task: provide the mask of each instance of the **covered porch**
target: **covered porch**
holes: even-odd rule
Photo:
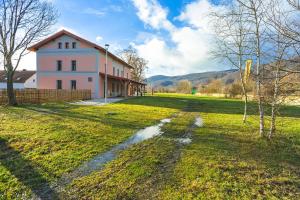
[[[107,90],[107,97],[125,97],[125,98],[129,96],[144,96],[144,95],[146,91],[146,84],[125,78],[123,77],[115,76],[107,74],[107,83],[108,81]],[[104,80],[102,85],[103,89],[103,98],[105,95],[105,74],[103,73],[99,73],[100,76],[102,80]]]

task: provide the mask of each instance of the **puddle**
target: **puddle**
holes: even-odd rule
[[[179,138],[176,140],[182,144],[186,145],[191,143],[192,141],[192,139],[190,138]]]
[[[195,120],[195,123],[194,124],[198,127],[202,127],[203,125],[203,121],[201,117],[197,117]]]
[[[134,135],[124,142],[114,147],[110,150],[104,153],[98,155],[88,162],[85,163],[74,171],[67,175],[62,177],[57,187],[61,187],[71,182],[73,179],[89,175],[90,174],[94,171],[99,170],[107,163],[115,159],[117,155],[118,151],[127,149],[130,145],[135,144],[154,137],[162,134],[161,127],[166,123],[170,123],[172,119],[162,119],[159,124],[152,126],[150,126],[140,130]]]

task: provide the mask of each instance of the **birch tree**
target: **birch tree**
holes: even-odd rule
[[[248,98],[246,86],[246,81],[244,78],[243,70],[244,70],[243,66],[245,62],[249,58],[251,54],[250,41],[250,27],[247,21],[247,15],[243,7],[239,4],[234,4],[228,10],[222,13],[212,13],[213,22],[213,29],[216,36],[216,46],[212,53],[216,58],[223,60],[225,59],[230,65],[239,70],[240,80],[243,92],[244,100],[244,109],[243,122],[245,123],[247,119],[247,108]]]
[[[269,2],[270,4],[266,19],[266,23],[269,30],[268,33],[269,45],[273,51],[270,51],[269,55],[273,61],[273,62],[268,65],[269,71],[267,79],[272,90],[270,102],[271,108],[271,120],[269,133],[267,138],[271,139],[275,133],[276,129],[276,120],[281,103],[285,101],[286,97],[290,96],[294,92],[293,89],[294,85],[287,79],[293,75],[293,70],[290,70],[290,67],[294,68],[295,63],[293,63],[291,58],[295,57],[296,53],[294,48],[294,39],[285,34],[286,26],[292,18],[289,17],[290,13],[288,8],[284,7],[281,0],[270,0]]]
[[[56,21],[57,14],[52,4],[41,0],[0,0],[0,53],[3,60],[3,64],[7,79],[7,90],[9,105],[17,105],[17,103],[14,92],[13,83],[13,76],[19,65],[22,58],[26,55],[28,46],[45,36],[45,34],[48,34],[49,29]]]
[[[262,137],[264,137],[265,125],[264,99],[262,91],[262,84],[264,77],[264,71],[262,63],[263,49],[263,44],[265,29],[264,21],[265,15],[267,11],[267,7],[263,0],[237,0],[240,6],[242,6],[247,14],[248,18],[248,22],[252,25],[250,31],[253,35],[254,51],[256,69],[256,73],[255,77],[256,81],[256,92],[258,104],[259,116],[259,132]]]

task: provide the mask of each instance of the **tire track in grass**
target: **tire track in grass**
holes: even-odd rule
[[[132,188],[136,188],[134,193],[142,199],[147,198],[153,194],[163,185],[164,181],[168,181],[169,175],[173,170],[177,162],[180,158],[181,152],[183,147],[192,141],[192,133],[200,124],[201,119],[195,111],[194,105],[193,103],[189,103],[186,108],[176,115],[172,116],[172,121],[163,121],[158,125],[160,134],[154,134],[155,138],[152,142],[144,144],[141,140],[141,144],[132,143],[124,148],[116,148],[117,151],[113,151],[114,155],[113,159],[109,159],[98,167],[92,170],[88,170],[89,173],[84,173],[82,175],[77,176],[78,169],[74,171],[76,176],[68,175],[66,180],[62,179],[60,183],[55,187],[59,190],[63,199],[75,199],[80,197],[85,198],[91,198],[91,195],[97,195],[97,190],[103,187],[102,191],[108,188],[107,184],[117,176],[120,176],[120,174],[125,173],[132,164],[140,160],[144,159],[145,152],[141,151],[147,149],[151,150],[155,145],[159,146],[160,142],[167,144],[170,143],[173,147],[167,152],[161,152],[167,149],[163,148],[155,152],[159,155],[151,155],[161,157],[161,159],[158,163],[154,172],[153,172],[149,178],[148,176],[136,179],[137,182],[132,184]],[[120,151],[124,151],[126,156],[126,151],[130,152],[130,148],[126,150],[130,145],[134,145],[133,149],[143,148],[139,151],[133,152],[134,154],[128,155],[125,159],[120,156],[120,152],[123,155]],[[100,173],[99,182],[95,185],[88,187],[88,183],[83,182],[94,176],[99,176]],[[122,194],[116,194],[115,198],[125,198],[128,196],[122,196]],[[89,193],[86,197],[81,195],[85,192]],[[102,174],[102,170],[108,170],[110,173],[103,172]],[[147,188],[147,192],[143,191]],[[108,165],[103,166],[108,162]],[[178,132],[175,135],[174,132]],[[109,164],[110,160],[112,164]],[[148,184],[151,187],[147,187]],[[93,174],[88,175],[93,172]]]
[[[185,111],[181,112],[182,117],[189,118],[192,116],[192,118],[189,122],[188,126],[182,132],[182,137],[178,138],[172,138],[172,130],[169,130],[170,138],[164,138],[173,140],[175,146],[174,151],[170,153],[166,159],[159,166],[158,164],[157,170],[150,180],[141,180],[139,184],[143,184],[143,182],[147,182],[145,186],[139,191],[137,191],[138,199],[159,199],[159,190],[164,187],[167,183],[172,182],[172,174],[174,171],[176,164],[181,158],[181,153],[184,147],[192,142],[192,135],[195,129],[203,126],[202,118],[198,114],[194,113],[192,114]],[[165,135],[169,133],[165,130]],[[147,190],[144,189],[147,188]]]

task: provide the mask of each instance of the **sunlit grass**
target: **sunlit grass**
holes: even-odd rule
[[[249,104],[249,118],[246,124],[242,123],[243,101],[209,97],[198,97],[191,95],[167,94],[158,95],[131,99],[118,103],[100,107],[80,106],[61,104],[29,105],[15,108],[7,107],[0,107],[0,117],[1,121],[0,130],[0,199],[15,199],[23,196],[30,197],[31,193],[39,193],[41,183],[54,182],[65,173],[73,170],[87,160],[98,154],[127,139],[139,129],[155,124],[161,119],[173,116],[172,122],[163,127],[163,135],[135,145],[119,154],[117,159],[107,164],[103,170],[75,180],[66,187],[66,193],[60,194],[62,199],[72,198],[103,199],[299,199],[300,191],[300,106],[284,106],[280,111],[281,115],[278,119],[278,126],[277,133],[272,141],[260,138],[258,132],[258,124],[257,107],[254,102]],[[192,134],[192,143],[188,145],[179,144],[175,139],[183,137],[198,114],[204,119],[204,127],[195,129]]]
[[[39,190],[39,181],[50,182],[56,181],[63,174],[73,170],[85,161],[100,153],[125,140],[140,129],[158,122],[159,120],[170,116],[183,106],[183,104],[177,104],[174,108],[164,107],[156,107],[152,99],[142,99],[143,102],[151,101],[151,106],[139,105],[141,99],[137,98],[119,103],[100,107],[86,106],[77,106],[66,104],[57,104],[29,105],[18,107],[0,107],[0,116],[1,120],[0,129],[0,140],[1,144],[0,153],[0,197],[11,198],[17,198],[22,194],[26,193],[30,196],[31,190]],[[156,103],[162,105],[164,101]],[[29,171],[28,168],[34,168]]]

